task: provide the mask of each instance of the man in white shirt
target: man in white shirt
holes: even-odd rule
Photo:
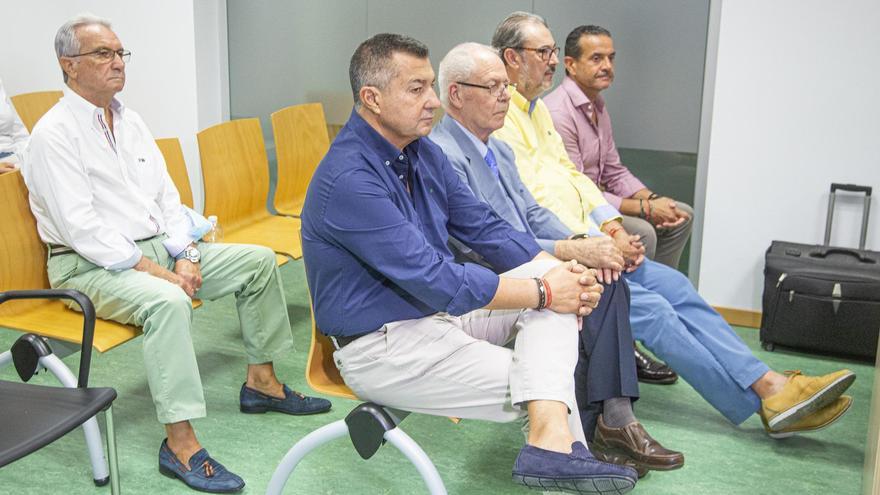
[[[3,86],[2,81],[0,81],[0,173],[8,172],[15,169],[21,160],[21,154],[26,147],[28,142],[28,132],[11,103],[7,95]]]
[[[52,287],[78,289],[93,299],[98,316],[144,327],[143,346],[147,379],[160,421],[168,434],[159,451],[159,471],[201,491],[228,493],[242,489],[245,482],[211,458],[198,442],[189,420],[206,416],[205,401],[191,338],[191,298],[214,299],[234,293],[247,357],[247,379],[240,392],[241,412],[257,413],[270,410],[292,414],[309,414],[329,410],[330,402],[296,394],[277,380],[272,363],[292,349],[292,336],[274,253],[265,247],[197,243],[207,229],[204,218],[182,206],[155,141],[140,117],[114,97],[125,84],[125,63],[130,56],[105,20],[91,16],[79,16],[65,23],[56,34],[55,48],[67,87],[63,98],[41,119],[33,131],[23,170],[41,238],[49,245],[48,276]]]

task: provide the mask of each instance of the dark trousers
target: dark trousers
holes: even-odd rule
[[[575,385],[576,397],[582,423],[587,440],[592,441],[598,417],[602,410],[602,400],[618,397],[629,397],[635,401],[639,395],[636,368],[633,350],[633,339],[629,316],[630,292],[626,282],[622,279],[606,285],[598,306],[584,321],[579,346],[580,356],[575,372]]]

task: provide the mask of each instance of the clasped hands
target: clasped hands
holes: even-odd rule
[[[549,286],[552,293],[552,302],[549,309],[559,313],[574,314],[582,317],[588,315],[598,306],[601,295],[604,290],[602,284],[598,283],[596,270],[590,269],[580,264],[574,260],[563,263],[553,268],[544,275],[544,279]]]
[[[177,280],[173,282],[181,287],[189,297],[193,298],[195,294],[202,286],[202,278],[199,264],[191,262],[187,260],[176,261],[173,274],[176,275]]]
[[[186,260],[180,260],[175,262],[174,271],[170,271],[156,263],[146,256],[142,256],[138,262],[133,268],[137,270],[162,279],[179,286],[190,298],[194,298],[195,294],[202,286],[202,278],[199,265]]]
[[[676,227],[686,221],[689,217],[688,213],[678,209],[676,203],[672,198],[664,197],[660,197],[652,201],[651,217],[650,221],[658,228],[667,228]]]

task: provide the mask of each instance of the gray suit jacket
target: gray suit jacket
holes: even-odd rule
[[[493,174],[488,165],[471,140],[451,117],[445,115],[428,137],[443,149],[455,170],[477,198],[486,203],[500,216],[517,229],[532,234],[543,248],[553,254],[552,245],[554,241],[567,238],[572,232],[550,211],[540,206],[520,179],[516,166],[514,153],[508,145],[490,136],[488,145],[495,155],[499,172],[498,178]],[[456,244],[453,248],[473,259],[473,253],[468,249]]]

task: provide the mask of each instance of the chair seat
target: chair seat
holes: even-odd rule
[[[279,215],[284,215],[300,217],[302,213],[302,211],[304,204],[304,199],[302,200],[296,200],[282,203],[276,205],[276,209]]]
[[[52,300],[33,305],[26,309],[11,315],[0,316],[0,326],[17,330],[36,333],[41,336],[58,340],[81,344],[83,320],[82,314],[69,308],[62,301]],[[142,332],[139,327],[119,323],[107,320],[96,319],[93,348],[100,352],[104,352],[139,336]],[[193,300],[193,308],[201,306],[201,301]],[[11,306],[16,302],[5,303]]]
[[[0,436],[0,466],[4,466],[45,446],[69,432],[111,404],[116,397],[116,391],[111,388],[67,388],[35,385],[4,381],[0,381],[0,422],[3,426]]]
[[[302,248],[297,236],[300,226],[300,220],[294,218],[268,215],[264,217],[259,217],[240,226],[234,226],[227,229],[224,225],[224,234],[223,241],[229,243],[241,243],[262,245],[268,247],[274,251],[297,259],[302,258]]]

